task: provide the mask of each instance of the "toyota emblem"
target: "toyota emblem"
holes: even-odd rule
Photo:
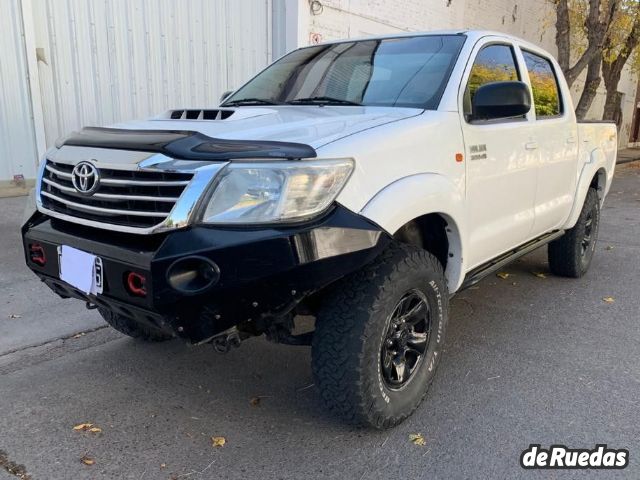
[[[75,189],[80,193],[86,195],[91,195],[96,191],[99,185],[99,171],[93,164],[84,161],[77,164],[72,171],[72,183]]]

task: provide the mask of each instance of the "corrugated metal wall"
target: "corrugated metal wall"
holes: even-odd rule
[[[106,125],[123,120],[145,117],[173,107],[214,106],[223,91],[237,86],[268,63],[271,57],[271,0],[32,0],[37,46],[44,49],[38,65],[43,104],[47,143],[51,144],[59,135],[84,125]]]
[[[24,48],[22,19],[19,0],[0,0],[0,158],[0,182],[13,179],[13,175],[22,175],[26,178],[31,178],[35,175],[36,155],[35,139],[29,97],[27,66]]]
[[[17,173],[33,179],[37,159],[36,136],[49,146],[60,136],[82,126],[111,124],[116,122],[147,117],[175,107],[200,107],[217,105],[221,92],[240,85],[269,62],[272,56],[272,0],[0,0],[0,185]],[[32,74],[33,106],[31,102],[28,71]],[[35,123],[31,116],[37,112]]]

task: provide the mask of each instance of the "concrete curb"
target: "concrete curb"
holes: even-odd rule
[[[622,164],[640,160],[640,149],[632,148],[634,149],[622,149],[618,151],[617,159],[616,164]]]

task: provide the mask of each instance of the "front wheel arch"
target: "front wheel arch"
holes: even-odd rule
[[[423,173],[402,178],[388,185],[377,193],[359,213],[394,235],[410,222],[420,222],[422,218],[436,215],[446,221],[446,232],[448,247],[445,274],[449,291],[454,292],[459,288],[464,278],[465,261],[464,254],[466,250],[464,224],[459,220],[465,218],[465,203],[464,190],[442,174],[431,173]]]
[[[434,212],[425,214],[410,220],[404,224],[393,233],[393,237],[398,241],[424,249],[436,257],[442,265],[448,285],[449,290],[453,292],[462,274],[462,244],[459,230],[455,221],[449,216],[440,212]]]

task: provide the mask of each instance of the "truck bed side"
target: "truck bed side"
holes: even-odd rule
[[[579,146],[578,153],[579,157],[577,173],[578,182],[572,210],[564,227],[566,229],[573,227],[578,218],[589,187],[596,184],[601,202],[603,201],[610,188],[615,168],[617,153],[617,129],[615,123],[601,122],[591,122],[577,122]]]

